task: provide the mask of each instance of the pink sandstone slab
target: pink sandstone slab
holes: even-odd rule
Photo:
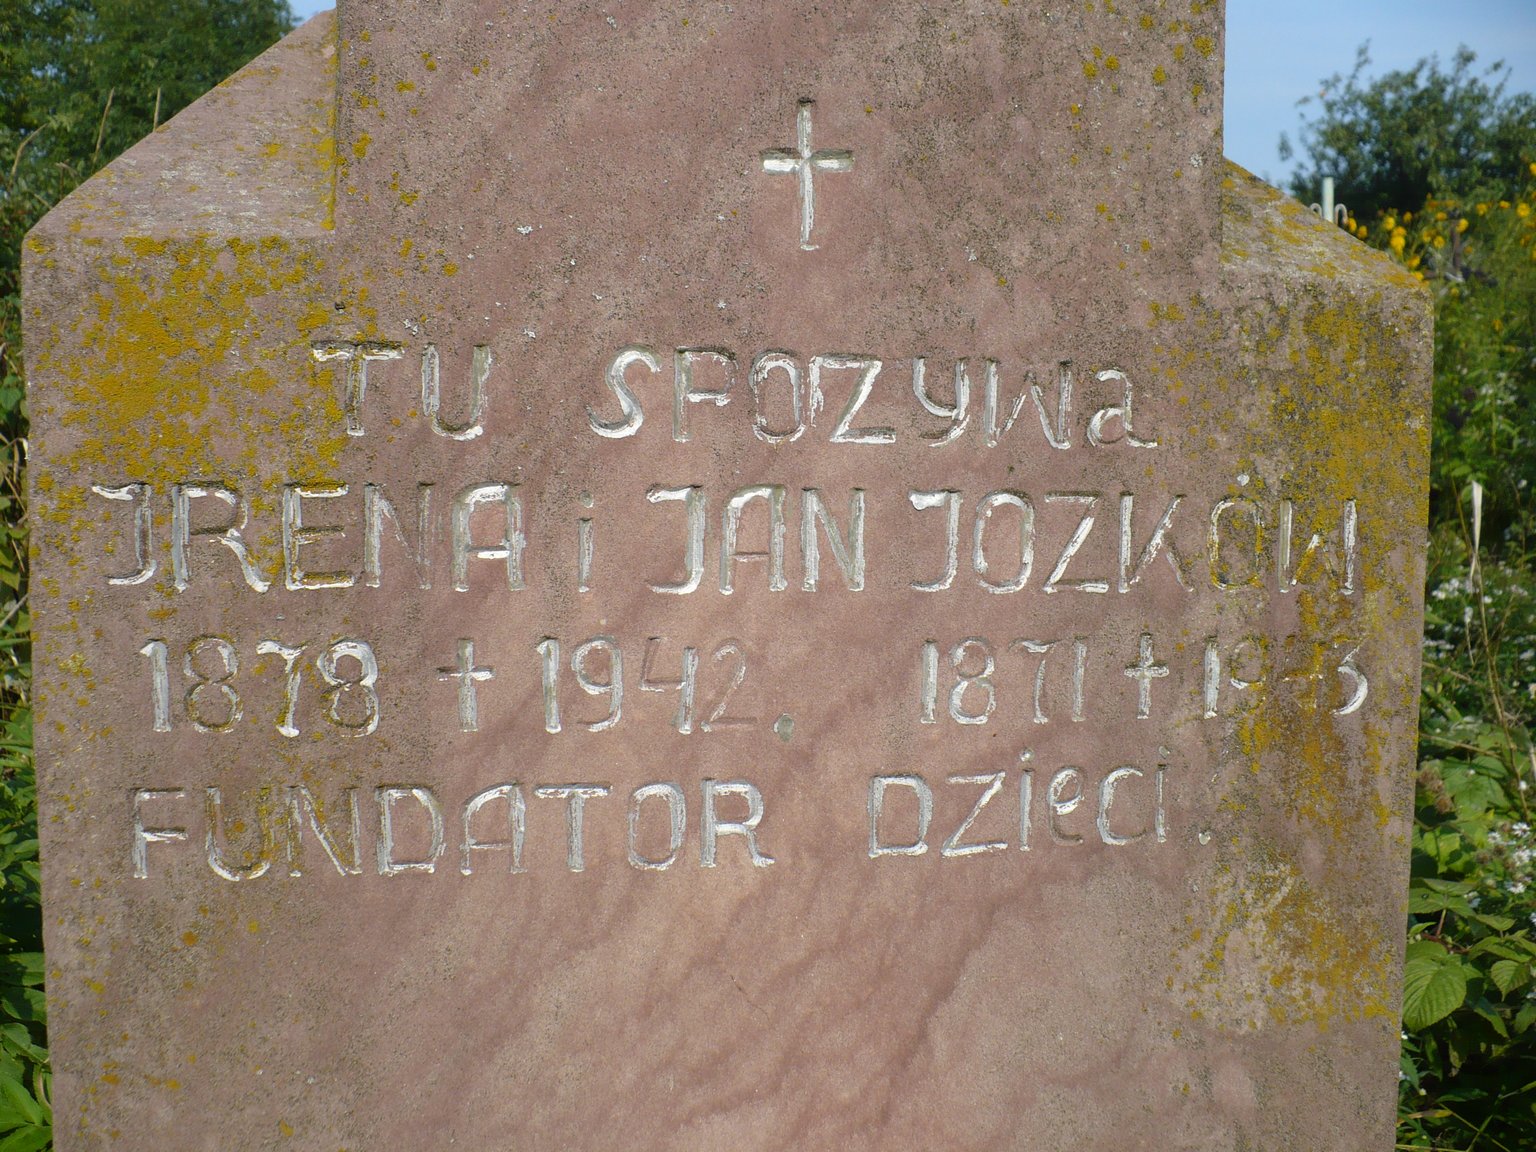
[[[1421,604],[1430,343],[1428,302],[1401,269],[1220,159],[1221,5],[574,3],[541,10],[474,0],[347,4],[313,21],[79,189],[29,236],[24,267],[33,454],[38,748],[58,1149],[997,1149],[1386,1149],[1391,1147]]]

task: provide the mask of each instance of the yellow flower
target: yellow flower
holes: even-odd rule
[[[1461,218],[1457,223],[1457,233],[1465,233],[1469,226],[1470,222],[1467,218]]]
[[[1406,240],[1402,234],[1394,233],[1390,239],[1389,244],[1392,251],[1400,255],[1402,254]]]
[[[1531,209],[1529,204],[1522,201],[1518,206],[1516,210],[1518,216],[1522,218],[1527,217],[1530,213]]]
[[[1529,166],[1530,173],[1534,176],[1536,176],[1536,162],[1532,162]]]
[[[1444,222],[1447,218],[1447,213],[1443,211],[1438,211],[1435,215],[1435,220],[1438,222]]]
[[[1488,204],[1484,203],[1480,203],[1476,206],[1476,210],[1479,216],[1483,216],[1487,214],[1488,208]]]
[[[1502,200],[1498,202],[1501,209],[1508,209],[1510,206],[1510,202],[1507,200]]]
[[[1410,212],[1406,212],[1402,214],[1404,223],[1411,222],[1413,218],[1413,214]]]
[[[1433,239],[1433,245],[1438,249],[1443,248],[1446,242],[1444,237],[1437,234]]]
[[[1383,227],[1389,232],[1396,228],[1396,220],[1392,215],[1388,215],[1383,221]]]

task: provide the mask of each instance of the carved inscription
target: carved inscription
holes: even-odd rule
[[[1166,762],[1148,768],[1127,763],[1098,771],[1067,765],[1040,774],[1043,803],[1037,802],[1031,750],[1020,754],[1021,769],[976,775],[948,775],[941,784],[920,773],[883,774],[870,777],[868,795],[869,858],[922,856],[935,846],[941,859],[957,859],[1017,849],[1026,852],[1042,844],[1081,845],[1093,839],[1108,847],[1123,847],[1141,842],[1161,845],[1168,840],[1165,800]],[[949,831],[935,823],[935,786],[962,796],[971,802],[952,809],[966,813]]]
[[[794,681],[775,628],[683,635],[662,623],[683,597],[829,613],[886,597],[933,611],[898,623],[907,639],[876,669],[831,648],[811,651],[871,685],[852,707],[964,753],[964,767],[924,752],[909,763],[866,763],[848,827],[864,826],[866,860],[1001,866],[1035,851],[1136,854],[1196,836],[1172,797],[1183,772],[1178,741],[1222,732],[1268,702],[1354,732],[1371,702],[1372,648],[1361,610],[1359,493],[1236,474],[1170,489],[1155,464],[1178,445],[1134,367],[952,355],[632,343],[589,363],[579,416],[598,459],[652,436],[670,463],[628,488],[545,488],[513,468],[454,469],[493,428],[512,383],[490,347],[333,338],[311,345],[312,369],[333,384],[345,435],[372,438],[406,405],[441,447],[428,472],[404,483],[318,470],[256,490],[239,476],[94,476],[80,495],[95,511],[102,595],[245,600],[274,606],[270,626],[242,634],[144,629],[124,685],[150,738],[231,747],[246,737],[387,743],[391,734],[427,723],[470,748],[509,732],[558,748],[645,749],[648,734],[741,755],[797,740]],[[776,838],[774,814],[791,801],[744,761],[702,778],[492,778],[454,789],[401,776],[326,791],[308,777],[243,788],[170,774],[124,791],[123,848],[138,878],[196,866],[229,883],[305,876],[518,875],[533,870],[740,868],[755,876],[794,862],[794,847]],[[300,631],[284,621],[287,597],[388,601],[402,594],[477,606],[426,652],[394,646],[388,630]],[[799,179],[802,247],[813,248],[815,173],[850,171],[851,153],[811,149],[811,103],[799,106],[796,148],[763,153],[762,170]],[[655,621],[627,612],[534,622],[514,645],[478,613],[520,608],[548,592],[578,605],[655,605]],[[687,467],[732,437],[772,461],[730,474]],[[1071,753],[1074,732],[1130,748],[1093,763]],[[898,488],[860,466],[910,446]],[[1297,625],[1266,626],[1262,606],[1306,601]],[[1218,606],[1192,636],[1167,609]],[[1006,631],[966,617],[1005,605],[1019,607]],[[831,472],[805,453],[810,444],[846,466]],[[623,533],[623,565],[606,542]]]
[[[578,873],[598,864],[590,848],[589,821],[599,819],[624,825],[624,861],[637,870],[660,873],[683,863],[690,840],[697,866],[710,869],[738,863],[760,870],[775,864],[758,831],[767,813],[763,796],[751,781],[705,778],[686,790],[678,782],[652,782],[633,789],[625,802],[607,782],[496,783],[464,797],[448,797],[425,785],[384,785],[372,789],[371,800],[355,787],[331,796],[318,795],[308,784],[280,784],[238,801],[216,786],[205,787],[202,805],[187,787],[133,788],[130,793],[132,873],[142,880],[162,873],[172,845],[198,847],[211,873],[230,882],[257,880],[269,874],[299,877],[315,867],[345,876],[435,873],[456,847],[457,874],[466,877],[491,869],[498,853],[503,875],[529,872],[529,858],[544,840],[559,846],[560,868]],[[229,832],[237,806],[255,829],[253,842],[242,850],[229,845]],[[603,866],[623,865],[605,858]]]

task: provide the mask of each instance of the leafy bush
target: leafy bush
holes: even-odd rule
[[[1433,539],[1427,604],[1420,758],[1412,864],[1409,940],[1405,972],[1400,1147],[1469,1147],[1480,1140],[1492,1148],[1528,1149],[1536,1138],[1536,839],[1532,835],[1531,803],[1536,800],[1536,760],[1531,727],[1536,701],[1529,686],[1536,677],[1536,576],[1528,553],[1472,565],[1470,550],[1457,525],[1440,525]]]
[[[1531,804],[1536,803],[1536,427],[1530,415],[1536,405],[1536,163],[1526,159],[1522,178],[1504,198],[1463,200],[1431,196],[1414,210],[1383,209],[1371,222],[1348,222],[1355,235],[1387,251],[1431,286],[1436,298],[1436,333],[1431,518],[1417,789],[1404,1002],[1399,1148],[1536,1148],[1536,851]]]
[[[1536,97],[1528,93],[1506,94],[1509,68],[1497,63],[1480,75],[1473,71],[1476,55],[1462,46],[1447,71],[1433,55],[1409,69],[1393,71],[1367,83],[1364,77],[1370,63],[1368,45],[1362,45],[1350,76],[1336,74],[1321,81],[1319,94],[1299,101],[1304,114],[1297,139],[1307,161],[1291,176],[1291,191],[1305,203],[1319,200],[1322,176],[1332,175],[1362,218],[1373,218],[1388,208],[1414,208],[1430,197],[1507,199],[1522,180],[1524,162],[1536,158]],[[1282,160],[1294,154],[1290,141],[1283,134],[1279,143]]]

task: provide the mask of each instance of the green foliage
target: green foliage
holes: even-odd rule
[[[0,118],[7,161],[21,141],[36,134],[21,160],[32,169],[64,162],[82,178],[164,122],[284,34],[293,22],[285,0],[13,0],[0,11]]]
[[[1291,191],[1304,202],[1319,200],[1322,175],[1335,176],[1341,199],[1366,220],[1389,208],[1414,208],[1430,197],[1507,199],[1522,179],[1524,165],[1536,159],[1536,96],[1505,93],[1508,70],[1498,63],[1479,76],[1473,69],[1475,53],[1459,48],[1448,72],[1433,55],[1405,71],[1393,71],[1369,82],[1363,77],[1369,65],[1368,45],[1362,45],[1350,76],[1335,75],[1321,82],[1320,94],[1300,101],[1303,109],[1317,108],[1313,118],[1303,117],[1298,143],[1307,160],[1291,177]],[[1289,140],[1282,135],[1280,146],[1283,160],[1293,155]]]
[[[30,762],[30,709],[13,710],[3,730],[4,750],[0,755],[5,774],[0,791],[0,1134],[0,1152],[45,1148],[51,1141],[50,1076],[46,1043],[46,1009],[43,992],[44,960],[42,949],[34,790]]]
[[[1510,199],[1468,202],[1430,198],[1417,213],[1386,211],[1370,225],[1350,223],[1352,232],[1395,255],[1435,287],[1437,297],[1434,438],[1432,461],[1432,492],[1435,522],[1454,521],[1472,480],[1484,487],[1486,515],[1480,534],[1483,541],[1501,542],[1511,530],[1521,537],[1512,546],[1522,547],[1536,512],[1536,424],[1529,415],[1536,402],[1536,164],[1532,164]]]
[[[1506,547],[1483,548],[1475,570],[1462,523],[1441,523],[1432,540],[1426,624],[1420,760],[1409,907],[1410,921],[1403,1008],[1404,1035],[1400,1148],[1530,1148],[1536,1140],[1536,848],[1530,808],[1536,786],[1536,753],[1531,742],[1536,700],[1528,685],[1536,676],[1536,556]]]
[[[3,454],[4,471],[0,478],[0,668],[0,1152],[23,1152],[47,1147],[52,1141],[45,1011],[35,792],[31,754],[32,743],[30,617],[26,604],[26,532],[23,477],[25,421],[21,403],[21,375],[14,330],[9,341],[0,344],[0,429],[4,429]],[[0,313],[13,325],[13,313]]]

